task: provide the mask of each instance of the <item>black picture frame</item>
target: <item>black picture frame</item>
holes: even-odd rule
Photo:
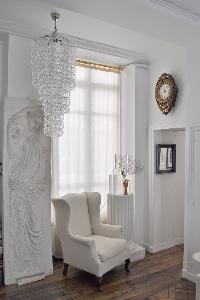
[[[157,144],[156,147],[156,174],[171,173],[175,173],[176,171],[176,144]]]

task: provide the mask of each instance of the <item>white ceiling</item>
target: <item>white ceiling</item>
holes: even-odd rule
[[[58,7],[73,11],[82,14],[115,24],[124,27],[152,36],[184,46],[188,43],[196,39],[200,36],[200,0],[39,0],[48,3]]]
[[[109,21],[113,21],[117,24],[124,23],[125,19],[127,26],[132,18],[136,16],[134,13],[139,7],[148,9],[152,10],[152,3],[162,6],[166,4],[166,7],[176,8],[184,10],[187,13],[200,17],[200,0],[40,0],[42,1],[66,9],[74,11],[78,13],[84,14],[102,19]]]
[[[172,5],[182,9],[196,16],[200,17],[200,1],[198,0],[166,0],[163,2],[170,3]]]

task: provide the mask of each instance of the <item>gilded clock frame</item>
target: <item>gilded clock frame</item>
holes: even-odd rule
[[[155,90],[155,98],[157,103],[160,110],[163,114],[167,115],[175,105],[176,100],[178,92],[178,89],[175,83],[175,81],[172,75],[165,73],[163,73],[159,78],[156,85]],[[169,96],[165,99],[162,98],[160,94],[160,89],[163,84],[168,84],[170,87],[170,92]]]

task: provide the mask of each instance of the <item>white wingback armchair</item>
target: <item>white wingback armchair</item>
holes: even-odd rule
[[[101,286],[103,278],[103,274],[115,267],[121,264],[125,261],[125,266],[127,273],[130,260],[130,256],[126,240],[122,239],[122,227],[117,225],[102,224],[100,218],[100,212],[101,194],[94,192],[87,192],[89,193],[73,194],[68,194],[60,199],[54,199],[52,200],[55,210],[56,230],[61,242],[64,264],[64,269],[63,274],[66,275],[68,264],[93,274],[97,276],[99,286]]]

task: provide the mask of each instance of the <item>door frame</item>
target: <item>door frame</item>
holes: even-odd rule
[[[184,209],[184,244],[187,243],[187,237],[188,217],[187,212],[188,202],[190,198],[188,196],[190,192],[190,187],[189,189],[190,181],[190,177],[188,173],[189,171],[189,136],[190,128],[184,125],[180,124],[180,125],[169,126],[165,125],[162,126],[158,125],[150,126],[149,131],[149,239],[147,247],[146,247],[149,252],[154,253],[163,250],[155,245],[155,234],[154,225],[155,213],[154,190],[154,173],[155,159],[154,148],[155,132],[162,130],[185,130],[185,186]],[[187,266],[187,245],[185,245],[186,250],[184,250],[184,260]]]
[[[194,179],[194,158],[193,154],[194,150],[194,132],[196,131],[200,131],[200,125],[196,125],[198,126],[193,126],[188,128],[188,133],[187,131],[188,137],[187,154],[188,158],[186,162],[187,164],[187,168],[188,172],[186,172],[187,185],[185,207],[184,206],[185,211],[184,218],[184,256],[182,273],[182,277],[196,283],[196,275],[194,274],[190,271],[191,267],[194,263],[192,256],[193,253],[190,253],[190,251],[189,246],[190,246],[188,238],[190,234],[189,230],[189,226],[191,218],[192,218],[191,213],[191,209],[193,206],[193,193],[194,189],[193,185]]]

